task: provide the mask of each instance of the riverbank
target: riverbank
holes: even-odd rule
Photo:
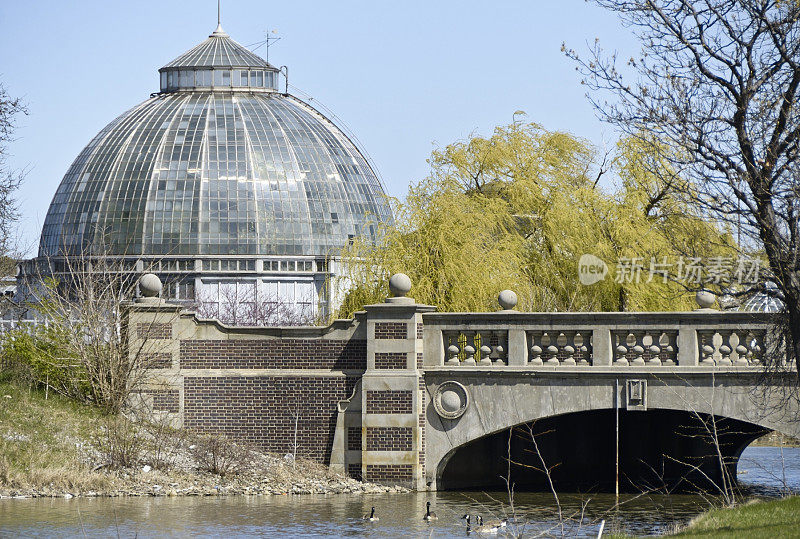
[[[270,455],[220,437],[202,436],[155,423],[144,423],[102,416],[95,408],[70,401],[59,396],[25,388],[13,383],[0,383],[0,498],[102,496],[186,496],[322,494],[402,492],[406,489],[371,484],[333,473],[326,466],[289,455]]]
[[[800,497],[793,496],[781,499],[764,501],[760,500],[751,502],[732,508],[718,509],[712,510],[696,517],[683,529],[673,535],[679,537],[748,537],[793,538],[800,537]]]
[[[758,447],[800,447],[800,439],[790,437],[774,431],[759,438],[751,443],[750,445]]]

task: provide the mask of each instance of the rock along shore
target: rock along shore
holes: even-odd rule
[[[261,495],[350,494],[368,494],[398,492],[409,492],[403,487],[378,485],[331,473],[319,465],[307,462],[298,462],[297,468],[281,463],[267,473],[242,474],[228,478],[206,473],[182,473],[154,470],[147,466],[134,470],[121,470],[114,472],[95,472],[104,474],[108,480],[108,487],[102,489],[58,488],[47,485],[17,488],[6,486],[0,487],[0,499],[54,497],[61,498],[92,497],[195,496]],[[294,473],[294,477],[276,477],[280,475],[287,476]]]

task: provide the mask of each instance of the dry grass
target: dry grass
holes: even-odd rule
[[[332,473],[326,466],[301,459],[295,460],[265,453],[245,444],[235,443],[227,438],[173,428],[150,413],[146,420],[129,420],[122,416],[104,415],[98,409],[51,394],[46,399],[44,393],[19,384],[0,382],[0,493],[7,495],[86,495],[92,492],[102,495],[214,495],[223,491],[231,493],[270,493],[348,491],[359,490],[361,483]],[[210,448],[208,440],[216,442]]]
[[[15,384],[1,383],[0,388],[0,487],[10,490],[32,488],[57,491],[77,489],[83,491],[107,489],[112,486],[113,477],[91,470],[91,464],[83,459],[81,448],[93,430],[94,423],[100,418],[100,414],[89,406],[81,405],[52,394],[46,399],[42,392],[23,388]]]

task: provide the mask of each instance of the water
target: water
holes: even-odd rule
[[[0,500],[0,536],[47,537],[159,537],[216,536],[359,537],[465,537],[465,523],[459,518],[465,513],[501,517],[509,512],[507,493],[470,493],[443,492],[370,495],[175,498],[125,498]],[[563,514],[571,519],[566,532],[572,536],[596,536],[600,520],[605,519],[630,533],[657,534],[668,530],[675,522],[683,523],[709,507],[709,501],[697,495],[668,496],[656,495],[622,497],[620,510],[613,512],[614,497],[607,495],[582,496],[573,494],[561,496]],[[800,489],[800,448],[784,448],[782,458],[779,448],[756,447],[745,450],[740,465],[740,479],[753,494],[776,495],[786,488]],[[516,526],[532,533],[551,530],[554,536],[561,534],[552,495],[537,493],[516,493],[515,501]],[[422,522],[427,500],[440,519],[432,523]],[[365,522],[360,518],[375,507],[379,522]]]

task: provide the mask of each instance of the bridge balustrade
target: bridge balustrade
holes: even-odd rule
[[[468,367],[492,369],[515,368],[594,368],[599,367],[622,368],[638,367],[647,368],[732,368],[763,367],[765,362],[786,363],[777,329],[777,315],[770,313],[720,311],[702,309],[693,312],[601,313],[524,313],[506,310],[495,313],[424,313],[424,364],[426,368],[449,367]]]

